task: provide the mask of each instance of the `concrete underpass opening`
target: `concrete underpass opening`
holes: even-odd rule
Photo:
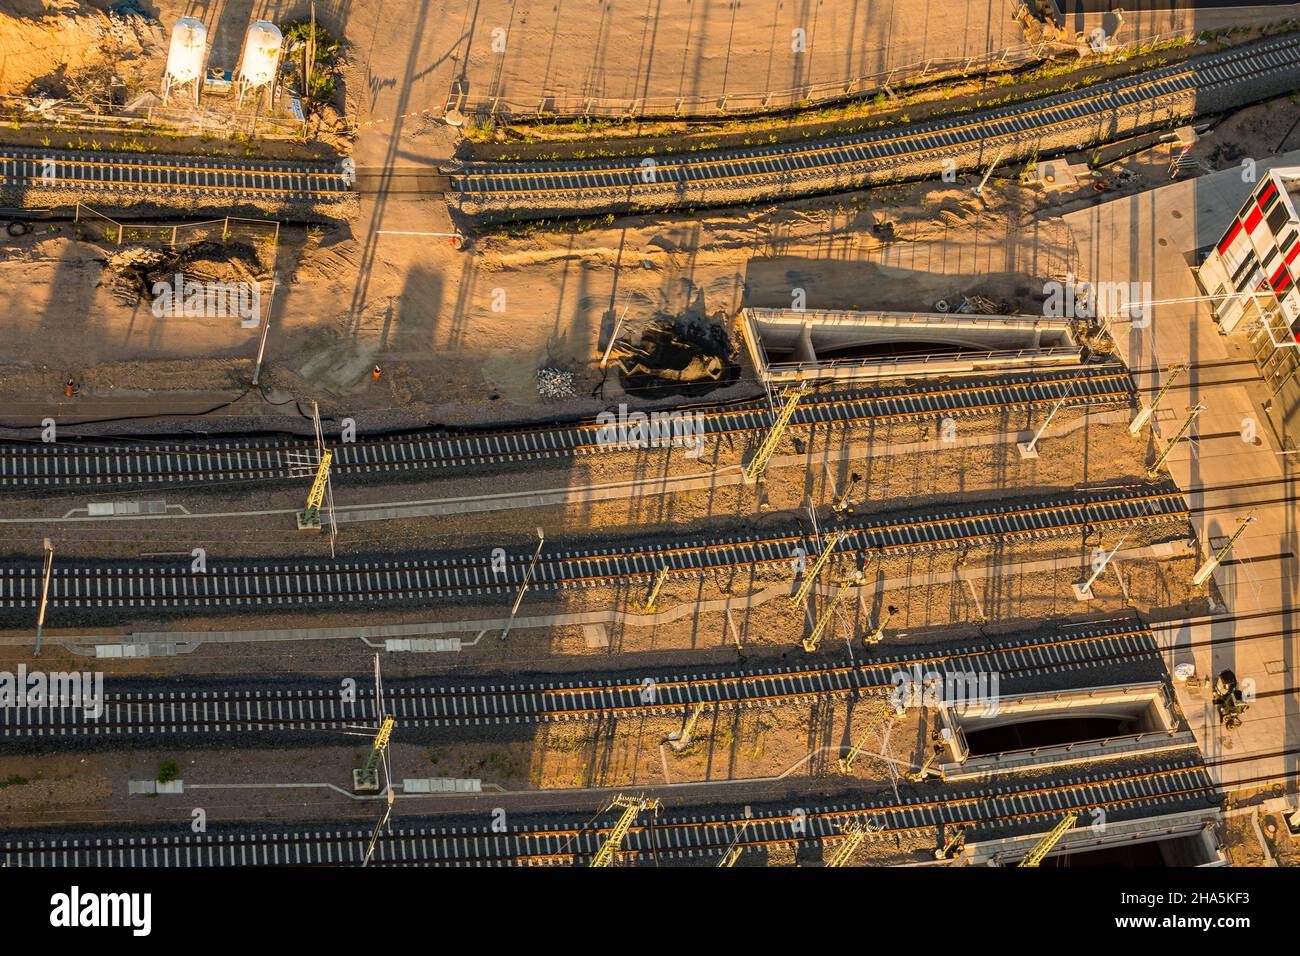
[[[940,768],[946,779],[986,777],[1049,765],[1082,763],[1128,755],[1145,755],[1196,745],[1192,733],[1181,725],[1163,683],[1155,681],[1060,691],[999,696],[991,703],[982,700],[978,707],[947,703],[939,707],[940,725],[948,731],[948,758]]]
[[[787,384],[802,380],[867,381],[905,376],[942,375],[1079,365],[1084,357],[1068,319],[976,314],[868,312],[813,310],[803,311],[747,308],[741,312],[741,327],[749,356],[760,379],[770,384]]]
[[[1040,865],[1044,867],[1215,867],[1227,865],[1228,860],[1219,831],[1221,817],[1218,810],[1198,811],[1136,819],[1095,823],[1088,812],[1084,813],[1075,829],[1068,831]],[[967,844],[966,855],[971,864],[1014,867],[1029,854],[1045,834],[1037,833],[1007,839]]]
[[[1218,864],[1219,860],[1216,841],[1203,831],[1199,834],[1175,836],[1108,845],[1050,856],[1041,863],[1042,867],[1193,867]]]
[[[1110,715],[1040,719],[988,728],[967,731],[966,736],[971,756],[981,756],[1011,751],[1105,739],[1134,732],[1137,728],[1136,720]]]

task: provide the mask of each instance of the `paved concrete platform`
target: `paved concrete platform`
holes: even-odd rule
[[[1123,358],[1135,372],[1163,369],[1175,362],[1191,366],[1181,382],[1191,387],[1171,393],[1154,429],[1168,440],[1186,417],[1186,407],[1199,402],[1206,406],[1186,440],[1175,447],[1166,466],[1188,499],[1203,555],[1213,553],[1248,514],[1256,518],[1213,579],[1226,608],[1222,619],[1179,629],[1168,636],[1169,665],[1192,660],[1203,679],[1230,668],[1241,681],[1253,681],[1257,696],[1238,731],[1226,732],[1219,724],[1208,687],[1178,686],[1178,698],[1216,774],[1225,786],[1247,788],[1281,781],[1294,788],[1300,767],[1300,699],[1295,688],[1300,638],[1295,627],[1300,547],[1296,485],[1298,461],[1285,452],[1282,426],[1296,398],[1284,391],[1267,411],[1264,381],[1226,387],[1209,385],[1209,367],[1240,361],[1240,378],[1257,374],[1243,336],[1222,336],[1191,272],[1198,251],[1215,242],[1253,187],[1237,167],[1065,215],[1079,251],[1077,274],[1089,282],[1149,282],[1151,301],[1190,300],[1152,306],[1147,324],[1126,319],[1111,323]],[[1300,152],[1258,163],[1258,170],[1300,162]],[[1139,381],[1153,386],[1159,375],[1144,374]],[[1242,433],[1253,429],[1258,443],[1244,441]]]

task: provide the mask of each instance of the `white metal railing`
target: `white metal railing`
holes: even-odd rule
[[[785,373],[831,369],[876,368],[912,366],[919,366],[937,362],[959,362],[980,364],[991,362],[1012,362],[1030,359],[1045,360],[1055,360],[1078,359],[1080,355],[1079,347],[1050,347],[1013,350],[992,350],[983,352],[961,351],[898,356],[871,357],[859,359],[828,359],[816,362],[768,362],[766,371]]]

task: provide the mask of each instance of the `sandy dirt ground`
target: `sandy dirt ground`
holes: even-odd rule
[[[342,414],[451,422],[520,418],[599,410],[622,399],[616,376],[600,375],[596,360],[621,314],[631,335],[658,317],[713,322],[746,305],[785,306],[803,288],[809,307],[928,309],[939,299],[978,291],[1025,310],[1037,309],[1043,282],[1069,273],[1074,263],[1064,227],[1042,212],[1102,198],[1087,182],[1074,194],[1050,197],[995,179],[987,205],[974,200],[967,183],[914,185],[780,206],[535,229],[516,237],[476,236],[467,253],[428,233],[448,228],[441,200],[365,195],[357,220],[296,235],[288,229],[275,263],[259,277],[265,290],[279,273],[266,381],[277,390],[266,400],[254,393],[229,413],[280,415],[285,397],[319,398]],[[662,85],[689,73],[693,87],[722,89],[720,66],[704,55],[687,68],[664,57],[692,57],[690,35],[709,51],[728,36],[737,57],[770,45],[789,17],[835,24],[834,37],[866,57],[873,35],[900,51],[898,28],[867,22],[906,20],[909,34],[952,50],[1015,24],[998,4],[970,4],[962,16],[925,8],[933,29],[916,31],[916,1],[883,8],[779,10],[776,26],[748,21],[741,12],[697,4],[681,10],[554,4],[547,10],[482,2],[469,11],[436,4],[422,5],[414,19],[384,15],[384,5],[317,4],[319,17],[346,33],[346,101],[362,125],[354,151],[360,164],[405,165],[448,154],[455,132],[423,118],[377,123],[437,100],[462,71],[473,88],[522,76],[545,85],[551,72],[581,70],[600,89],[635,74]],[[7,422],[39,420],[51,408],[61,422],[209,406],[244,395],[258,332],[221,319],[156,320],[144,303],[113,302],[101,286],[108,249],[41,226],[34,235],[0,241],[0,284],[25,291],[0,305],[0,336],[6,344],[0,393],[12,397]],[[290,19],[302,4],[217,0],[145,6],[165,22],[182,13],[198,15],[213,29],[214,58],[229,58],[250,15]],[[1220,166],[1270,147],[1271,131],[1288,128],[1295,105],[1282,101],[1224,126],[1193,153]],[[1111,194],[1161,181],[1166,150],[1124,164],[1134,174],[1123,181],[1107,173]],[[538,400],[535,372],[546,365],[574,372],[577,397],[560,402]],[[556,19],[603,23],[593,50],[570,56]],[[642,34],[648,22],[659,23],[653,49],[636,62],[619,30]],[[62,21],[36,21],[41,4],[27,2],[12,30],[65,30]],[[492,29],[503,18],[510,40],[504,57],[491,52]],[[824,74],[842,74],[863,59],[824,61]],[[62,396],[67,377],[86,380],[77,398]],[[87,23],[97,22],[98,3],[85,6]],[[938,20],[961,42],[945,41]],[[888,221],[892,238],[871,231]],[[376,363],[385,370],[378,383],[369,374]],[[14,45],[32,46],[16,32]]]
[[[917,578],[918,584],[877,595],[869,583],[858,599],[841,601],[815,655],[806,653],[798,644],[811,632],[825,597],[814,597],[805,609],[794,608],[788,599],[794,587],[777,579],[729,582],[710,579],[692,587],[676,586],[661,599],[662,620],[642,617],[649,581],[612,593],[588,592],[563,597],[532,594],[521,615],[618,610],[630,616],[593,631],[579,624],[515,627],[504,641],[500,622],[458,629],[466,644],[458,654],[385,654],[383,668],[393,678],[435,673],[480,674],[639,669],[661,675],[681,666],[787,664],[861,656],[863,637],[881,617],[885,602],[897,607],[878,649],[886,653],[920,643],[955,641],[978,642],[983,635],[1043,627],[1050,631],[1072,620],[1131,619],[1124,593],[1140,608],[1157,607],[1177,617],[1203,613],[1205,599],[1188,586],[1195,558],[1123,561],[1123,589],[1115,579],[1098,582],[1095,600],[1085,605],[1074,600],[1070,585],[1081,579],[1092,549],[1080,548],[1077,561],[1065,561],[1058,572],[1003,570],[998,578],[974,582],[978,604],[961,576],[960,555],[893,561],[878,573]],[[340,675],[368,679],[376,648],[355,637],[337,639],[201,644],[178,656],[102,663],[110,676],[148,676],[269,674]],[[131,631],[182,629],[201,643],[204,631],[325,626],[341,627],[440,621],[501,622],[509,612],[507,596],[492,605],[454,605],[386,611],[381,620],[364,611],[258,615],[256,619],[191,613],[183,620],[147,619],[135,622]],[[57,625],[49,620],[49,637],[120,634],[124,628]],[[88,660],[51,643],[43,657],[65,669],[83,669]],[[1044,550],[1006,549],[997,558],[1007,564],[1040,559]],[[31,656],[19,647],[2,647],[0,659],[13,669]],[[732,597],[737,609],[699,611],[695,601]],[[745,608],[749,595],[761,598]]]
[[[627,787],[785,777],[791,784],[821,779],[832,789],[873,788],[888,778],[887,757],[901,778],[929,755],[929,735],[924,714],[892,720],[887,739],[883,727],[875,729],[846,775],[839,769],[838,756],[871,729],[871,709],[865,705],[821,704],[707,713],[697,724],[691,741],[678,752],[668,738],[682,729],[681,717],[636,718],[615,722],[572,722],[510,728],[481,728],[470,733],[417,733],[420,743],[395,738],[389,759],[395,779],[441,777],[480,779],[485,791],[506,792]],[[156,778],[162,762],[175,759],[186,786],[269,782],[330,784],[350,791],[351,773],[366,757],[365,745],[347,746],[344,735],[334,734],[326,746],[283,749],[200,747],[170,750],[99,748],[48,759],[17,756],[6,760],[6,778],[0,778],[0,825],[12,825],[38,805],[66,822],[159,819],[178,801],[127,795],[127,780]],[[192,790],[182,801],[222,814],[261,803],[269,809],[279,800],[268,791],[249,800],[248,793]],[[335,792],[312,793],[304,789],[288,794],[287,804],[314,808],[329,817],[355,817],[358,806]],[[438,810],[437,799],[402,802],[407,813]]]
[[[512,420],[604,410],[625,398],[616,375],[603,375],[597,362],[619,316],[627,309],[622,334],[633,337],[658,318],[724,321],[743,306],[787,307],[802,288],[810,308],[932,309],[938,300],[979,292],[1027,312],[1039,310],[1044,282],[1075,271],[1074,251],[1066,229],[1052,214],[1167,178],[1167,149],[1160,147],[1107,170],[1102,195],[1085,183],[1074,193],[1049,197],[1044,218],[1041,193],[996,178],[984,206],[961,184],[920,184],[763,208],[702,213],[693,217],[636,217],[586,229],[537,230],[523,237],[479,237],[466,254],[440,240],[400,233],[427,231],[445,217],[431,201],[364,198],[360,225],[283,231],[266,380],[280,389],[268,402],[254,394],[230,414],[279,414],[285,397],[320,398],[327,414],[356,416],[363,427],[402,421]],[[50,408],[61,421],[102,417],[103,403],[145,414],[183,400],[186,390],[236,398],[248,381],[258,333],[228,319],[156,319],[145,302],[129,305],[113,299],[99,284],[111,249],[102,242],[78,242],[65,230],[0,241],[0,281],[31,292],[0,305],[0,330],[13,344],[1,387],[13,397],[10,421],[39,419]],[[1197,146],[1197,157],[1220,166],[1265,147],[1300,111],[1285,100],[1243,117]],[[576,397],[544,402],[537,394],[536,372],[546,366],[574,372]],[[64,399],[61,385],[69,375],[84,378],[97,363],[105,366],[75,399]],[[888,220],[894,239],[882,239],[871,227]],[[386,371],[378,383],[368,373],[376,363]],[[174,389],[148,396],[146,388]]]
[[[590,97],[610,101],[700,99],[794,89],[924,65],[926,61],[965,58],[1027,45],[1010,0],[965,0],[955,8],[929,0],[899,0],[869,5],[843,0],[829,3],[780,5],[766,12],[730,2],[670,4],[637,0],[566,0],[556,3],[480,0],[476,3],[317,0],[317,18],[356,49],[356,97],[365,122],[394,123],[431,105],[442,108],[455,82],[474,97],[498,97],[531,105],[545,96]],[[56,49],[82,55],[96,44],[96,29],[110,0],[58,5],[38,0],[14,0],[4,12],[17,22],[1,27],[0,52],[10,54],[0,91],[16,90],[58,62]],[[165,28],[181,14],[200,18],[210,30],[213,63],[233,67],[246,25],[256,19],[284,20],[308,16],[309,4],[290,0],[157,0],[139,5]],[[32,53],[32,46],[52,45],[44,57]]]
[[[718,443],[698,459],[685,458],[680,449],[643,449],[577,456],[510,470],[486,469],[478,475],[374,483],[368,476],[339,475],[333,480],[336,508],[601,486],[636,476],[650,483],[646,493],[611,500],[344,524],[337,545],[340,554],[372,554],[386,551],[455,548],[476,541],[509,547],[526,544],[533,526],[542,525],[549,539],[578,541],[615,534],[661,533],[668,519],[680,541],[755,525],[804,526],[808,501],[824,508],[858,474],[850,500],[857,517],[896,512],[905,499],[907,507],[933,511],[963,504],[1050,494],[1066,487],[1141,482],[1147,448],[1129,440],[1123,424],[1098,422],[1074,409],[1055,415],[1049,435],[1054,453],[1026,461],[1013,443],[1040,426],[1048,410],[959,420],[956,434],[968,440],[987,439],[993,444],[963,448],[927,447],[935,434],[933,420],[889,423],[876,427],[799,429],[790,431],[777,450],[782,457],[762,485],[746,486],[736,473],[758,438]],[[308,480],[298,483],[245,483],[222,490],[168,490],[166,500],[189,511],[190,516],[139,522],[91,522],[66,525],[59,536],[87,556],[111,557],[121,552],[107,542],[129,537],[141,554],[191,543],[224,560],[261,555],[309,555],[321,552],[322,539],[298,532],[292,515],[267,515],[270,510],[300,508]],[[27,554],[31,524],[84,505],[85,493],[8,495],[11,521],[0,524],[0,553]],[[145,494],[136,488],[95,493],[95,501],[135,501]],[[717,482],[701,489],[673,490],[674,478]],[[849,455],[826,463],[822,457],[845,445]]]
[[[931,309],[938,299],[976,292],[1029,307],[1040,298],[1044,280],[1070,270],[1066,230],[1056,223],[1027,224],[1033,196],[1013,186],[986,211],[961,187],[894,191],[693,218],[636,218],[583,232],[480,239],[469,256],[440,241],[397,233],[428,228],[424,202],[403,201],[372,208],[364,242],[347,227],[284,233],[277,264],[283,281],[275,296],[269,382],[302,397],[319,397],[341,416],[382,408],[449,422],[598,411],[625,398],[616,375],[602,374],[597,361],[619,315],[628,310],[621,335],[633,337],[658,318],[726,324],[741,306],[789,306],[796,288],[806,290],[808,308]],[[111,389],[155,388],[177,361],[213,361],[211,376],[197,375],[192,389],[228,389],[256,350],[258,331],[229,318],[155,318],[147,302],[120,303],[103,287],[104,263],[117,248],[43,230],[1,243],[0,282],[32,293],[9,299],[0,312],[0,326],[14,342],[6,382],[25,398],[37,391],[64,416],[86,418]],[[575,373],[575,400],[541,403],[535,374],[541,367],[559,367]],[[58,401],[64,377],[130,359],[139,364],[94,384],[71,402]],[[869,227],[886,216],[894,225],[895,241],[880,241]],[[376,363],[387,371],[378,383],[369,374]]]
[[[356,417],[368,428],[419,421],[462,423],[598,412],[628,398],[617,379],[595,364],[620,314],[632,337],[660,318],[727,325],[742,306],[788,306],[801,289],[810,308],[922,310],[978,292],[1014,311],[1039,312],[1044,282],[1077,271],[1073,242],[1056,213],[1168,181],[1165,146],[1107,167],[1094,184],[1046,198],[1002,170],[979,202],[966,182],[913,184],[775,206],[551,226],[472,236],[468,252],[430,234],[449,222],[442,200],[365,195],[356,220],[313,229],[289,228],[252,274],[264,286],[278,275],[265,393],[246,389],[258,333],[233,319],[155,318],[145,301],[126,301],[110,287],[117,245],[44,226],[30,236],[0,239],[0,287],[21,292],[0,303],[0,422],[23,425],[53,412],[61,423],[234,402],[220,416],[284,416],[298,400],[319,398],[327,415]],[[457,80],[474,95],[707,96],[837,79],[931,57],[977,54],[1020,39],[1007,0],[939,7],[930,0],[789,5],[760,17],[738,4],[555,0],[546,4],[416,2],[412,16],[393,16],[394,1],[321,0],[317,12],[348,39],[343,86],[359,131],[353,154],[363,166],[423,165],[452,155],[455,133],[431,119]],[[478,776],[507,788],[618,786],[663,780],[688,781],[779,775],[818,747],[836,744],[855,729],[840,710],[746,711],[710,725],[683,755],[660,753],[673,720],[645,720],[608,728],[560,724],[525,738],[394,747],[410,776]],[[692,612],[693,602],[776,589],[780,576],[670,583],[660,602],[683,613],[655,625],[616,624],[600,641],[581,626],[525,629],[441,660],[390,654],[384,666],[393,677],[443,670],[473,674],[712,661],[800,662],[812,617],[783,599],[764,600],[741,616]],[[1067,553],[1079,561],[1054,573],[1016,571],[965,587],[958,553],[881,561],[875,573],[930,582],[851,606],[833,625],[819,654],[843,656],[887,602],[898,605],[887,648],[939,633],[951,639],[1126,610],[1125,595],[1108,578],[1094,603],[1082,610],[1069,593],[1096,541],[1066,540],[1012,545],[968,560],[1015,564]],[[651,528],[671,518],[682,533],[793,516],[806,496],[826,500],[825,476],[816,471],[771,485],[765,514],[750,491],[720,491],[574,509],[357,528],[343,542],[355,551],[524,541],[538,520],[552,533]],[[1060,439],[1051,455],[1025,466],[1008,448],[844,463],[872,469],[865,510],[938,506],[958,489],[971,501],[996,489],[1043,490],[1139,474],[1145,450],[1117,438],[1112,427]],[[126,820],[147,817],[158,801],[127,801],[125,780],[153,776],[163,755],[153,750],[7,757],[0,778],[0,819]],[[366,672],[372,651],[359,641],[202,646],[191,655],[114,664],[114,675]],[[0,91],[23,88],[65,63],[82,69],[95,61],[97,18],[81,23],[0,20]],[[345,787],[362,749],[305,747],[291,752],[177,753],[186,779],[331,781]],[[1229,119],[1192,152],[1209,168],[1270,151],[1300,111],[1285,99]],[[165,22],[182,13],[199,15],[214,28],[214,57],[229,63],[249,17],[292,18],[306,5],[272,0],[167,1],[145,5]],[[1204,598],[1187,586],[1195,556],[1123,564],[1127,595],[1140,609],[1199,609]],[[256,799],[210,791],[232,817],[270,820],[359,813],[344,801],[292,791]],[[567,463],[551,473],[491,477],[492,490],[617,480],[648,463],[610,458]],[[70,527],[63,546],[84,553],[134,554],[166,545],[174,530]],[[216,554],[303,551],[297,532],[197,524],[183,534],[211,536]],[[616,589],[529,597],[528,613],[638,609],[648,581]],[[379,622],[367,613],[186,616],[192,630]],[[502,616],[508,599],[384,612],[382,623]],[[545,366],[574,373],[573,398],[539,400],[536,373]],[[211,494],[205,503],[281,506],[293,493]],[[904,426],[860,438],[879,442],[920,441],[919,428]],[[161,53],[142,44],[131,81],[144,83]],[[811,53],[795,56],[774,40],[806,27]],[[1127,547],[1187,536],[1181,525],[1135,536]],[[482,493],[483,479],[466,479],[424,494]],[[83,665],[87,659],[50,646],[47,661]],[[364,491],[375,500],[422,490],[397,486]],[[1028,427],[1031,420],[972,424],[974,430]],[[20,500],[13,511],[38,514],[52,502]],[[175,619],[134,621],[136,628],[182,627]],[[21,0],[13,11],[34,18],[45,5]],[[21,552],[20,532],[5,529],[3,547]],[[865,762],[863,772],[880,786],[883,766]],[[825,754],[800,772],[826,772]],[[27,659],[6,645],[0,663]],[[63,396],[65,378],[79,382],[77,396]],[[1290,836],[1275,830],[1279,856]]]

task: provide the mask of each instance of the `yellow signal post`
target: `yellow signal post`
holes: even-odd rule
[[[823,548],[811,567],[807,569],[805,576],[796,593],[791,599],[793,606],[802,606],[805,602],[821,571],[828,562],[835,547],[847,536],[846,532],[837,531],[827,536]]]
[[[297,514],[299,530],[319,530],[321,526],[319,512],[324,500],[332,458],[332,452],[327,450],[322,454],[313,483],[308,496],[305,509]]]
[[[612,867],[621,844],[637,815],[644,810],[659,808],[658,800],[641,797],[628,797],[621,794],[613,799],[607,809],[622,808],[624,812],[599,850],[590,865],[594,867]]]
[[[1073,812],[1063,817],[1050,833],[1042,839],[1018,865],[1020,867],[1038,867],[1046,856],[1076,822],[1078,814]]]
[[[743,470],[743,477],[746,484],[752,484],[764,475],[768,463],[779,444],[781,438],[801,399],[809,390],[808,386],[800,384],[786,392],[786,401],[755,455]]]
[[[855,760],[862,752],[871,736],[894,711],[893,705],[887,700],[883,700],[871,716],[867,728],[853,745],[848,754],[839,759],[839,766],[842,773],[849,773]]]
[[[377,792],[379,788],[379,778],[378,769],[382,756],[388,745],[395,722],[394,716],[385,716],[373,743],[372,748],[361,768],[353,771],[354,779],[354,789],[363,792]]]
[[[824,632],[828,626],[834,614],[836,606],[850,586],[850,582],[846,581],[840,583],[827,600],[826,605],[819,617],[811,634],[802,641],[802,646],[805,652],[812,653],[816,651]]]

